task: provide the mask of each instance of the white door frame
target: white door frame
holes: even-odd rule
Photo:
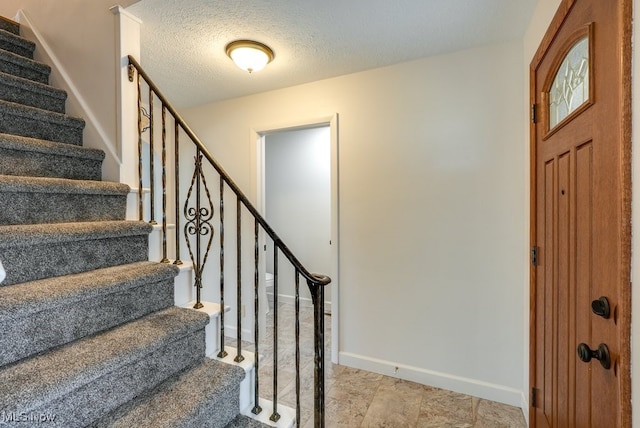
[[[265,205],[265,135],[273,132],[314,127],[327,124],[330,128],[330,146],[331,156],[330,160],[331,200],[331,249],[331,272],[321,272],[331,277],[331,324],[332,328],[331,339],[331,359],[334,364],[338,364],[339,348],[339,222],[339,198],[338,113],[328,116],[275,125],[252,128],[250,132],[251,143],[253,147],[252,153],[255,153],[254,165],[257,201],[257,207],[262,214],[266,214]]]

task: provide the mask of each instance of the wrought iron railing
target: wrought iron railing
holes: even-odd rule
[[[254,312],[254,368],[253,413],[258,414],[264,410],[259,407],[259,305],[260,301],[259,278],[260,229],[265,232],[273,245],[274,292],[273,337],[273,393],[272,400],[271,421],[277,421],[280,417],[278,410],[278,264],[280,252],[289,262],[295,271],[295,357],[296,425],[301,425],[300,382],[300,277],[305,279],[311,294],[314,316],[314,427],[324,427],[324,287],[332,281],[329,277],[309,272],[279,237],[174,108],[135,59],[129,55],[128,77],[131,82],[137,82],[138,104],[138,177],[139,181],[138,202],[139,219],[156,225],[156,198],[161,199],[162,262],[169,263],[169,250],[175,253],[175,264],[181,264],[181,242],[185,242],[193,267],[196,292],[195,309],[202,308],[202,292],[205,281],[205,269],[214,241],[214,204],[207,180],[216,175],[219,179],[218,219],[219,223],[219,270],[220,332],[218,357],[223,358],[227,355],[225,343],[225,193],[231,191],[236,203],[236,305],[237,353],[234,359],[238,363],[244,360],[242,348],[242,296],[243,292],[242,269],[243,250],[242,237],[243,212],[247,212],[253,219],[253,251],[254,261],[253,290]],[[184,171],[183,154],[187,147],[195,151],[193,171],[184,199],[180,197],[186,182],[179,177]],[[173,217],[175,232],[173,248],[169,248],[169,217]],[[155,135],[157,127],[161,128],[161,145],[158,149]],[[154,117],[158,108],[161,113],[161,125],[156,125]],[[149,201],[145,201],[142,189],[149,187]],[[167,135],[167,128],[173,127],[173,137]],[[187,143],[184,147],[180,136],[186,136]],[[156,181],[156,174],[161,175],[161,186]],[[174,178],[170,187],[168,177],[172,173]],[[158,150],[160,165],[155,164]],[[173,155],[173,163],[167,159]],[[153,106],[157,100],[161,105]]]

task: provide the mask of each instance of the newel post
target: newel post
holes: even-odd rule
[[[314,363],[314,428],[324,428],[325,424],[325,389],[324,366],[325,362],[324,353],[324,285],[313,282],[309,280],[307,283],[311,293],[314,309],[314,348],[315,352]]]

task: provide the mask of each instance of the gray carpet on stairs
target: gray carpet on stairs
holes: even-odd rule
[[[44,84],[48,83],[51,68],[47,65],[40,63],[28,58],[0,49],[0,72],[10,74]]]
[[[0,332],[0,365],[7,364],[40,352],[110,328],[173,305],[173,281],[178,272],[177,266],[145,262],[128,265],[119,266],[58,278],[52,278],[4,287],[0,287]]]
[[[227,425],[226,428],[260,428],[269,427],[269,426],[243,415],[237,415],[236,418]]]
[[[243,369],[205,358],[205,328],[210,318],[202,312],[173,307],[174,279],[179,272],[177,266],[148,262],[148,236],[152,229],[148,223],[124,220],[129,186],[100,181],[104,152],[82,147],[84,120],[65,115],[66,93],[48,85],[51,67],[33,60],[34,43],[19,37],[19,25],[0,17],[0,207],[0,258],[8,275],[0,287],[0,426],[100,427],[257,427],[262,426],[239,415],[239,385],[245,374]],[[6,420],[42,414],[55,417],[45,423]]]
[[[0,16],[0,29],[10,32],[19,36],[20,32],[19,24],[9,19]]]
[[[35,49],[35,43],[32,42],[20,37],[12,32],[4,30],[0,28],[0,49],[15,53],[16,54],[30,58],[33,58],[33,54]]]
[[[154,387],[168,377],[201,361],[204,350],[204,328],[208,321],[208,316],[197,311],[172,307],[93,336],[89,336],[43,354],[0,368],[0,408],[17,413],[51,413],[57,415],[55,426],[66,427],[79,427],[87,425],[105,413],[118,407],[146,390]]]
[[[96,428],[127,428],[131,427],[148,428],[176,427],[185,428],[224,428],[238,414],[239,398],[239,384],[245,377],[244,369],[213,360],[206,359],[193,369],[180,373],[147,393],[126,404],[92,426]]]
[[[125,217],[127,197],[129,190],[129,186],[117,183],[34,177],[10,176],[0,175],[0,206],[5,207],[0,212],[0,224],[14,225],[19,224],[33,224],[79,222],[113,220],[118,220]],[[56,207],[55,212],[49,207]]]
[[[58,142],[78,145],[82,144],[83,131],[85,124],[84,120],[67,116],[63,114],[5,101],[0,101],[0,133],[5,133],[12,134]]]
[[[29,106],[60,113],[64,113],[66,100],[67,97],[65,92],[47,85],[4,73],[0,73],[0,99]]]
[[[101,268],[143,261],[148,259],[148,235],[153,228],[149,224],[141,222],[111,221],[95,222],[0,226],[0,259],[3,263],[7,277],[0,287],[45,278],[78,273]]]
[[[104,152],[95,149],[91,149],[73,145],[0,133],[0,174],[5,175],[63,178],[85,180],[100,180],[102,175],[102,162],[105,156]]]

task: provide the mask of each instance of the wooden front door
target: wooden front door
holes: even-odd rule
[[[531,175],[531,235],[532,247],[531,292],[530,379],[531,392],[530,423],[532,427],[625,427],[631,425],[630,382],[630,154],[630,110],[631,0],[564,0],[561,4],[531,64]]]

